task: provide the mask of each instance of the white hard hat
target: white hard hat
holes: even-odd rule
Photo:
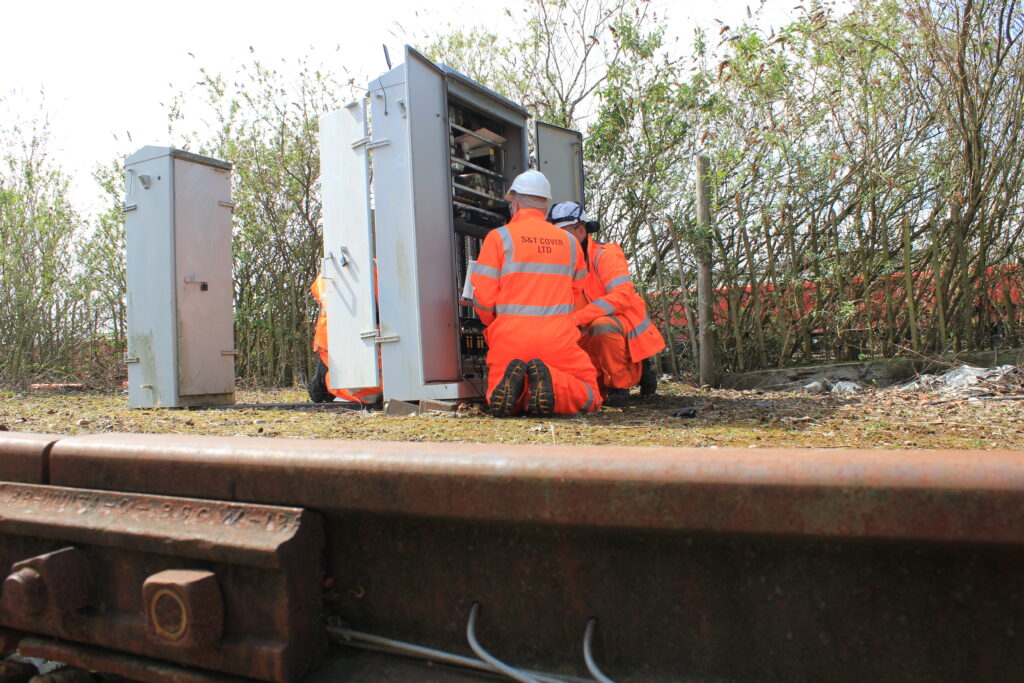
[[[534,170],[527,170],[517,176],[509,189],[510,192],[514,191],[520,194],[531,195],[545,198],[550,200],[552,196],[551,186],[547,178],[540,171]]]
[[[558,227],[564,227],[578,223],[588,223],[588,218],[582,207],[579,203],[572,201],[565,201],[554,205],[551,209],[548,216],[548,221]]]

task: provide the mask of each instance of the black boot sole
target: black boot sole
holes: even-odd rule
[[[530,396],[528,404],[528,411],[531,415],[542,417],[553,415],[555,407],[555,399],[551,374],[549,368],[539,359],[533,359],[527,365],[530,384]]]
[[[488,400],[488,410],[493,417],[509,417],[513,415],[517,403],[523,392],[528,371],[528,364],[516,358],[509,363],[501,380],[492,393]]]

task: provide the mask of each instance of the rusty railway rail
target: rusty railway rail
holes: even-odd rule
[[[379,680],[473,680],[473,669],[403,668],[390,655],[440,651],[438,662],[459,665],[492,657],[541,677],[522,680],[713,681],[906,681],[1019,680],[1024,670],[1024,457],[1010,452],[587,448],[116,435],[69,437],[0,433],[0,562],[7,573],[0,602],[0,635],[23,651],[147,681],[255,679],[268,681]],[[328,641],[348,642],[357,634],[385,655],[356,655]]]

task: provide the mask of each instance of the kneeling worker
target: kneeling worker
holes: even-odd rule
[[[320,308],[313,339],[312,347],[316,355],[316,366],[314,373],[307,386],[311,401],[318,403],[330,402],[337,398],[343,401],[372,405],[380,402],[382,398],[382,387],[380,386],[349,390],[341,389],[329,389],[327,328],[327,318],[323,300],[325,285],[322,274],[318,274],[310,289]]]
[[[487,398],[491,414],[504,418],[524,411],[537,416],[593,412],[601,403],[595,369],[586,352],[576,343],[578,335],[572,315],[575,300],[581,294],[585,273],[582,249],[575,239],[544,220],[552,189],[547,179],[540,171],[529,170],[517,176],[505,197],[511,204],[512,218],[508,224],[488,232],[472,271],[473,304],[486,328],[484,333],[488,346],[488,381]]]
[[[598,223],[589,221],[578,202],[559,202],[552,207],[549,219],[553,224],[572,234],[582,245],[588,270],[583,289],[584,299],[574,312],[573,319],[582,331],[579,343],[587,352],[596,368],[605,406],[621,407],[629,403],[629,388],[639,383],[641,397],[656,394],[657,381],[649,359],[666,347],[663,337],[647,316],[645,301],[635,292],[627,260],[619,244],[598,242],[590,235],[599,229]]]

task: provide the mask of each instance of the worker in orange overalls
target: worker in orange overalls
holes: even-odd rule
[[[529,170],[517,176],[505,197],[511,204],[512,218],[508,224],[488,232],[472,270],[473,304],[486,328],[488,376],[487,398],[491,415],[505,417],[525,411],[535,416],[594,412],[601,404],[596,372],[587,354],[576,342],[578,335],[572,316],[574,302],[581,293],[585,273],[582,249],[576,241],[544,219],[551,192],[550,183],[540,171]]]
[[[330,389],[328,362],[327,320],[323,297],[325,282],[319,273],[310,289],[319,306],[319,314],[315,329],[312,346],[317,355],[317,366],[313,376],[308,385],[309,398],[314,402],[330,402],[336,397],[344,401],[366,404],[376,404],[382,399],[382,386],[357,389],[353,392],[342,389]]]
[[[629,389],[639,383],[641,396],[655,395],[657,382],[649,359],[666,347],[663,337],[647,316],[645,301],[635,292],[627,260],[619,244],[598,242],[590,235],[599,229],[598,222],[588,221],[581,204],[569,201],[553,205],[548,220],[573,235],[583,248],[587,269],[582,298],[578,302],[572,318],[582,331],[579,341],[580,346],[586,350],[597,370],[600,387],[605,405],[619,408],[629,403]]]

